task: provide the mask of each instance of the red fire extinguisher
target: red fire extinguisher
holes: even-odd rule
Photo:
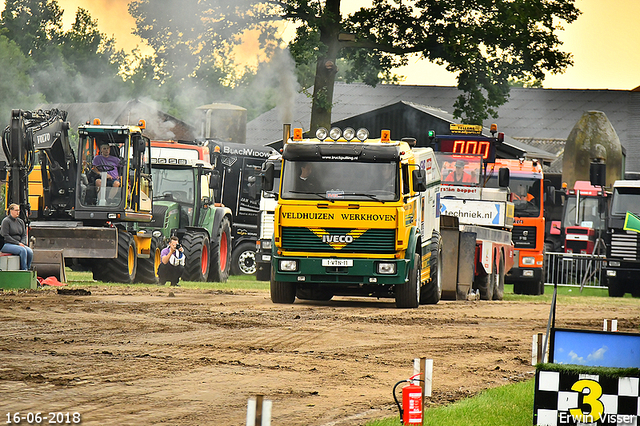
[[[396,383],[393,389],[393,396],[399,410],[403,425],[421,425],[423,409],[422,404],[422,387],[412,382],[420,380],[414,378],[420,375],[419,373],[407,379]],[[406,382],[410,383],[402,388],[402,408],[396,396],[396,388],[401,384]]]

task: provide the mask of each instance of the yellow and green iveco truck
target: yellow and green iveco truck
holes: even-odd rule
[[[415,139],[391,141],[389,131],[383,130],[379,139],[369,139],[366,129],[319,129],[314,139],[303,139],[302,129],[294,129],[292,141],[289,127],[285,125],[279,197],[274,217],[273,251],[270,284],[271,298],[274,303],[293,303],[295,298],[311,300],[328,300],[335,296],[350,296],[393,297],[399,308],[415,308],[422,304],[436,304],[441,296],[441,273],[440,262],[442,250],[439,229],[439,200],[440,174],[432,148],[415,148]],[[263,187],[267,191],[273,189],[273,164],[265,164]]]

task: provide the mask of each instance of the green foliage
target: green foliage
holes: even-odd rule
[[[31,88],[33,83],[28,71],[33,68],[33,61],[22,53],[16,43],[10,40],[3,35],[0,35],[0,61],[3,65],[0,69],[0,123],[8,123],[10,119],[10,113],[11,109],[27,109],[32,108],[33,104],[42,101],[42,97],[35,93],[31,93]]]
[[[29,98],[51,103],[70,102],[111,101],[126,93],[128,87],[119,73],[126,58],[124,52],[115,50],[115,40],[99,32],[97,21],[93,19],[85,9],[79,8],[76,13],[74,23],[69,31],[63,33],[61,25],[63,12],[56,0],[33,0],[21,1],[11,0],[6,2],[0,23],[1,32],[15,43],[24,56],[30,59],[28,68],[24,74],[30,78],[30,87],[22,92]],[[10,62],[5,60],[5,66],[12,70]],[[26,108],[34,108],[33,103]],[[9,108],[15,108],[17,103]]]

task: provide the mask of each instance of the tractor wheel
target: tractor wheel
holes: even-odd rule
[[[419,306],[419,302],[421,290],[421,260],[420,255],[416,253],[414,256],[414,266],[409,270],[408,281],[405,285],[396,285],[396,292],[395,297],[397,308],[416,308]]]
[[[135,281],[141,283],[148,283],[153,284],[158,283],[157,269],[161,262],[161,252],[163,248],[163,243],[161,237],[152,237],[150,249],[150,258],[139,258],[137,272]]]
[[[230,274],[231,258],[231,228],[229,220],[226,216],[220,223],[217,238],[214,238],[211,245],[211,267],[209,273],[208,280],[214,282],[226,282]]]
[[[255,243],[246,242],[241,244],[232,252],[231,271],[231,275],[251,275],[256,273],[256,247]]]
[[[290,304],[294,303],[296,295],[296,283],[290,282],[285,282],[275,281],[275,274],[272,270],[270,281],[270,293],[271,299],[273,303],[284,304]]]
[[[181,243],[184,249],[184,253],[186,257],[184,271],[181,278],[186,281],[206,281],[209,271],[210,264],[209,247],[209,237],[203,232],[188,232],[182,239]]]
[[[123,230],[118,230],[118,249],[117,258],[113,259],[101,259],[93,264],[93,279],[106,282],[113,282],[130,284],[134,282],[137,270],[137,252],[135,240],[131,234]]]

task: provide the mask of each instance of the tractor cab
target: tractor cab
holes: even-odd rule
[[[79,126],[78,174],[76,194],[78,198],[74,215],[76,219],[103,221],[108,220],[149,222],[152,217],[152,195],[150,157],[150,140],[142,134],[145,123],[141,122],[138,126],[102,125],[98,119],[92,124]]]

